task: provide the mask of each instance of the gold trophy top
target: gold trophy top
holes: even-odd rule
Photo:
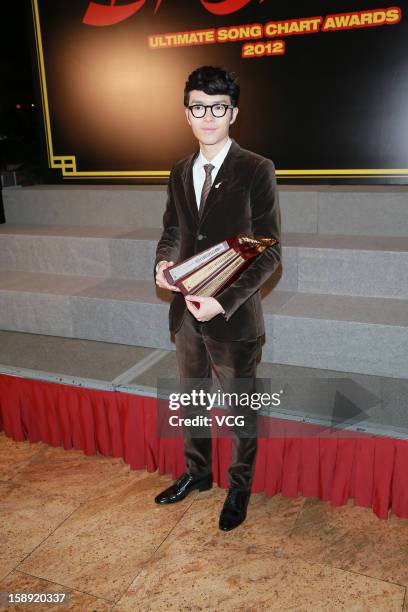
[[[244,234],[241,234],[237,236],[238,243],[242,251],[250,250],[254,249],[259,253],[263,252],[267,247],[272,246],[279,242],[275,239],[262,236],[257,236],[255,237]]]

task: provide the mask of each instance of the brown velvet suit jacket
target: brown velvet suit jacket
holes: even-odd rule
[[[246,233],[252,236],[261,235],[278,239],[280,244],[268,248],[253,260],[247,269],[228,287],[215,296],[226,312],[202,324],[203,332],[210,337],[224,341],[254,339],[264,333],[264,321],[259,288],[277,268],[281,259],[280,233],[281,229],[281,219],[274,163],[269,159],[240,147],[233,138],[232,144],[216,176],[207,198],[203,212],[199,218],[194,188],[192,168],[199,151],[177,162],[171,170],[168,186],[166,207],[163,218],[163,232],[157,246],[155,264],[162,260],[181,261],[225,239],[240,233]],[[180,327],[187,310],[182,293],[174,292],[169,312],[169,330],[175,334]]]

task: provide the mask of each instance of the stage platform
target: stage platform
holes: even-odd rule
[[[260,438],[252,491],[273,495],[317,497],[339,507],[353,497],[355,505],[371,507],[378,517],[387,518],[391,509],[397,517],[408,518],[408,486],[405,475],[408,458],[407,396],[408,392],[408,187],[288,187],[279,187],[282,216],[282,265],[262,289],[266,335],[257,376],[290,391],[286,405],[259,411],[269,436]],[[168,330],[169,292],[157,290],[153,281],[153,261],[166,199],[166,186],[47,186],[4,189],[6,223],[0,229],[0,429],[16,441],[27,440],[81,450],[86,454],[120,457],[133,468],[179,476],[185,469],[181,439],[160,439],[157,428],[157,388],[159,380],[178,377],[174,344]],[[213,445],[214,482],[227,488],[231,438],[215,438]],[[327,381],[335,391],[329,401],[316,390],[320,380]]]
[[[263,360],[270,363],[408,379],[408,186],[279,186],[282,217],[282,265],[262,289],[266,331]],[[153,261],[166,199],[166,186],[46,185],[3,190],[6,221],[0,228],[0,329],[133,345],[174,351],[167,324],[170,293],[156,289],[153,282]]]
[[[178,376],[175,352],[136,346],[64,338],[45,335],[0,331],[0,374],[38,381],[42,381],[81,388],[124,393],[142,397],[157,398],[159,388],[169,379],[177,380]],[[339,423],[344,430],[408,440],[408,380],[393,378],[261,362],[258,367],[258,378],[270,381],[274,391],[282,388],[287,395],[280,408],[261,408],[260,414],[295,422],[330,427]],[[338,382],[338,390],[344,394],[343,401],[333,404],[329,394],[327,404],[322,399],[320,381]],[[214,371],[214,382],[218,382]]]

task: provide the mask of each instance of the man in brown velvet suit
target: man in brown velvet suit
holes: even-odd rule
[[[155,265],[156,285],[174,292],[169,314],[170,331],[175,334],[176,352],[180,376],[184,379],[209,379],[213,367],[224,390],[229,389],[235,378],[255,381],[257,363],[261,356],[261,336],[265,333],[260,291],[260,287],[278,267],[281,259],[280,243],[268,248],[254,260],[238,279],[214,297],[183,296],[176,287],[168,284],[163,275],[164,269],[232,236],[243,233],[255,236],[260,235],[280,240],[281,222],[274,163],[269,159],[240,147],[229,135],[230,126],[237,120],[240,88],[235,75],[221,68],[203,66],[190,74],[185,86],[184,102],[187,121],[199,143],[200,150],[173,165],[169,180],[167,202],[163,220],[163,232],[157,246]],[[245,520],[250,494],[257,448],[256,411],[251,409],[247,417],[247,437],[240,436],[234,431],[232,460],[229,470],[229,489],[220,517],[219,528],[228,532]],[[180,501],[193,489],[204,490],[212,488],[211,438],[195,438],[186,432],[183,439],[187,471],[168,488],[155,498],[156,503],[165,504]],[[253,116],[244,119],[252,122]]]

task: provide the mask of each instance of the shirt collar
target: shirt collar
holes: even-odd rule
[[[224,146],[211,161],[207,161],[200,148],[200,155],[199,153],[198,163],[202,165],[210,163],[218,170],[222,164],[227,154],[232,143],[232,139],[229,137],[227,141]]]

